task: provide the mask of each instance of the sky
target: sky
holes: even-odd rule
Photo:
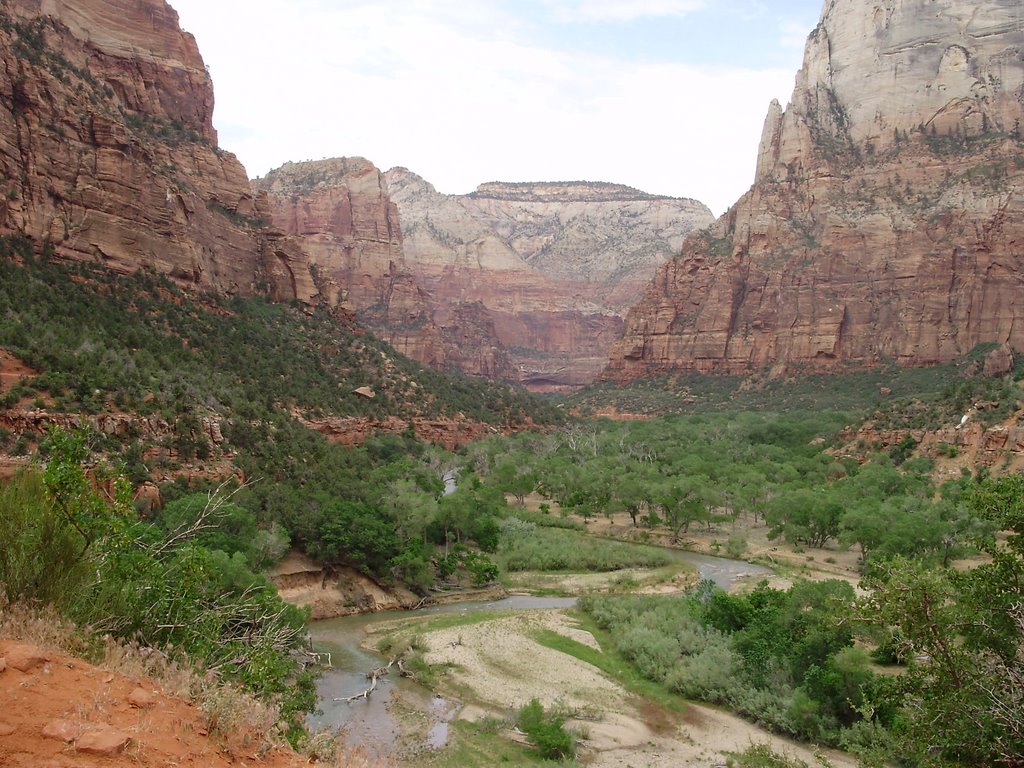
[[[170,0],[186,30],[194,34],[215,84],[214,122],[221,146],[237,155],[253,178],[287,162],[346,156],[364,156],[383,170],[404,165],[447,194],[465,194],[487,181],[600,181],[624,184],[655,194],[701,199],[717,215],[725,211],[752,184],[760,135],[771,98],[787,104],[801,62],[805,38],[818,21],[823,0]]]

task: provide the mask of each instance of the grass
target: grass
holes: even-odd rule
[[[532,747],[512,741],[505,734],[507,726],[504,722],[492,718],[476,723],[457,721],[450,724],[450,737],[448,746],[441,750],[423,753],[417,756],[416,763],[423,768],[488,768],[501,765],[516,766],[559,766],[566,768],[577,765],[576,761],[562,761],[556,762],[542,759]]]
[[[582,532],[586,530],[586,526],[579,521],[568,517],[564,517],[556,513],[546,513],[518,507],[513,507],[508,515],[533,524],[539,527],[573,530]]]
[[[569,572],[607,572],[636,567],[664,567],[670,563],[670,556],[656,548],[588,537],[572,531],[539,528],[533,532],[507,539],[502,542],[496,559],[504,571]]]
[[[804,761],[776,753],[769,747],[765,745],[752,745],[740,753],[730,753],[727,765],[731,768],[813,768]],[[815,763],[822,768],[829,768],[832,764],[822,756],[818,756]]]

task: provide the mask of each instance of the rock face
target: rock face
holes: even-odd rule
[[[318,293],[302,251],[280,232],[263,226],[270,214],[252,194],[245,170],[233,155],[218,148],[212,121],[214,91],[193,37],[180,29],[176,12],[162,0],[6,0],[0,7],[0,207],[0,233],[31,237],[41,250],[46,243],[61,257],[97,261],[124,273],[148,268],[188,285],[231,293],[266,293],[275,298],[315,302]]]
[[[433,323],[426,297],[406,267],[397,207],[391,202],[382,175],[373,164],[362,158],[342,158],[314,162],[288,163],[252,184],[255,190],[265,193],[274,224],[290,235],[300,236],[326,301],[353,311],[360,321],[407,356],[438,368],[445,364],[439,329]]]
[[[710,211],[697,201],[653,196],[619,185],[580,182],[519,184],[487,183],[466,197],[445,195],[414,173],[398,167],[385,174],[392,199],[398,204],[404,234],[406,264],[429,295],[435,324],[441,328],[448,361],[470,373],[519,381],[533,390],[571,389],[591,382],[604,364],[613,341],[619,336],[623,312],[638,298],[654,270],[678,250],[687,233],[712,221]]]
[[[688,239],[680,256],[665,265],[627,318],[623,338],[615,345],[605,377],[622,380],[676,370],[723,374],[865,366],[887,359],[916,367],[954,359],[984,341],[1024,350],[1024,11],[1019,0],[830,0],[809,40],[792,99],[785,111],[773,102],[766,120],[753,188],[709,230]]]

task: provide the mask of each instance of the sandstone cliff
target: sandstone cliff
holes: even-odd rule
[[[687,240],[680,256],[663,266],[627,319],[623,337],[615,346],[605,376],[620,380],[674,370],[740,374],[762,370],[832,369],[891,360],[913,367],[951,360],[983,342],[999,342],[1024,350],[1024,62],[1024,9],[1018,0],[830,0],[807,44],[804,63],[787,109],[773,102],[766,121],[753,188],[711,227]]]
[[[535,390],[570,389],[592,382],[620,331],[623,311],[639,296],[653,271],[679,248],[687,233],[712,221],[708,208],[693,200],[656,197],[620,185],[578,182],[521,184],[488,183],[466,196],[445,195],[407,169],[395,168],[385,174],[392,199],[398,204],[404,234],[406,263],[430,297],[435,322],[443,331],[449,361],[472,373],[516,380]]]
[[[426,297],[406,267],[402,247],[402,233],[396,206],[391,202],[382,175],[373,164],[362,158],[342,158],[312,162],[288,163],[253,183],[253,188],[266,194],[274,224],[289,234],[300,237],[326,299],[355,313],[359,320],[407,356],[437,368],[446,364],[439,330],[433,323]]]
[[[161,0],[6,0],[0,6],[0,232],[31,237],[40,249],[47,243],[60,257],[99,261],[123,273],[150,268],[186,284],[219,291],[245,293],[264,292],[276,298],[313,301],[318,293],[301,250],[280,232],[263,225],[270,215],[252,195],[245,170],[233,155],[218,148],[212,121],[214,91],[193,37],[179,29],[176,11]]]

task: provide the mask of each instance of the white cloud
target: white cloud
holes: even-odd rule
[[[706,0],[551,0],[548,4],[554,9],[557,18],[562,21],[629,21],[642,18],[681,17],[700,9],[707,4]]]
[[[383,169],[403,164],[447,193],[466,193],[485,181],[593,180],[623,183],[654,193],[699,198],[719,214],[751,185],[764,113],[773,96],[785,102],[792,88],[793,71],[711,68],[629,61],[609,55],[580,54],[534,44],[517,28],[524,20],[507,18],[490,3],[469,3],[478,10],[466,15],[456,0],[381,1],[247,0],[241,14],[231,1],[172,0],[182,15],[183,25],[195,33],[218,90],[215,120],[223,147],[237,154],[252,175],[261,175],[287,161],[362,154]]]

